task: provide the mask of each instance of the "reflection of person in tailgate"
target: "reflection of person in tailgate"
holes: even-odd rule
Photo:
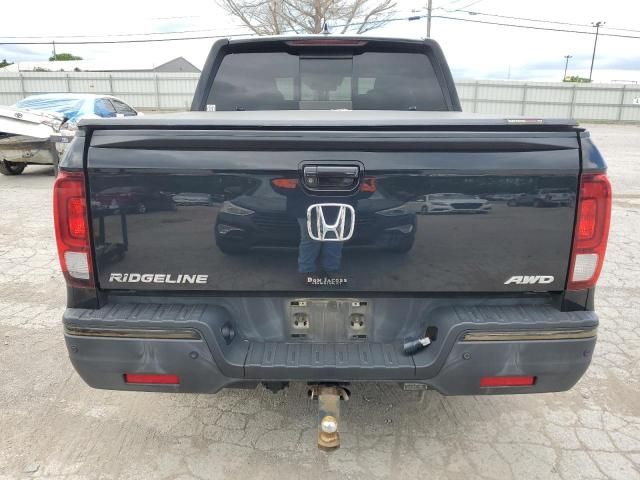
[[[304,218],[297,217],[297,221],[300,227],[300,239],[298,257],[298,272],[309,274],[316,273],[318,259],[321,257],[321,266],[323,271],[330,275],[337,272],[340,268],[343,243],[342,241],[321,241],[313,240],[309,235],[306,214]],[[331,223],[335,222],[335,216],[330,211],[327,215],[326,220]]]
[[[314,274],[321,271],[331,276],[340,270],[343,246],[344,242],[338,241],[320,241],[312,239],[309,234],[307,222],[307,211],[310,205],[325,203],[334,203],[351,205],[357,213],[357,201],[369,197],[375,190],[375,183],[373,178],[367,178],[361,183],[359,191],[351,195],[334,197],[328,196],[312,195],[302,190],[297,179],[276,179],[271,181],[275,190],[287,197],[287,214],[296,219],[300,230],[300,239],[298,257],[298,272],[305,274]],[[325,212],[327,224],[335,223],[338,213],[338,208],[330,209]]]

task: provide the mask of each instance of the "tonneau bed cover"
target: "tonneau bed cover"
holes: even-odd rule
[[[275,111],[203,112],[188,112],[152,115],[142,117],[85,119],[80,122],[80,127],[115,128],[121,127],[132,128],[212,127],[229,128],[292,128],[321,127],[322,129],[363,127],[382,128],[390,130],[401,128],[414,128],[423,127],[432,128],[506,127],[524,126],[528,129],[555,127],[575,128],[579,125],[573,119],[542,119],[533,117],[493,115],[458,112],[388,111],[368,111],[280,110]]]

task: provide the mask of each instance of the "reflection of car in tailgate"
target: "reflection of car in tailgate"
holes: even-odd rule
[[[198,205],[211,206],[214,200],[211,195],[207,193],[189,192],[181,192],[173,195],[173,200],[176,205]]]
[[[537,207],[572,206],[575,198],[575,193],[565,188],[542,188],[530,193],[524,193],[514,196],[507,201],[507,205],[512,206],[532,206]]]
[[[148,211],[159,210],[172,210],[176,207],[171,197],[163,192],[146,186],[124,186],[120,187],[111,187],[103,189],[97,189],[93,199],[106,208],[113,211],[122,211],[132,213],[138,213],[142,214]]]
[[[69,307],[63,317],[72,364],[89,384],[100,388],[181,392],[215,392],[225,387],[264,384],[275,390],[294,380],[310,382],[321,399],[352,381],[394,381],[411,388],[432,387],[445,394],[537,393],[570,389],[588,368],[599,322],[593,310],[595,284],[602,265],[609,223],[610,191],[602,158],[585,130],[570,120],[511,118],[462,113],[449,71],[438,45],[434,41],[382,40],[358,36],[270,38],[216,42],[196,90],[192,112],[128,120],[90,120],[83,123],[63,163],[64,172],[55,186],[60,259],[69,285]],[[128,187],[167,193],[177,208],[101,218],[91,205],[103,189]],[[567,191],[576,201],[545,208],[510,208],[504,200],[489,203],[486,198],[507,198],[544,189]],[[126,237],[126,254],[105,256],[103,242],[117,242]],[[420,198],[429,208],[444,207],[439,215],[416,214]],[[482,215],[454,215],[458,212],[483,211]],[[214,197],[218,202],[187,201]]]
[[[422,208],[422,213],[426,214],[433,213],[487,213],[491,208],[491,204],[486,200],[474,195],[467,195],[456,193],[441,193],[426,195],[424,204]]]
[[[307,208],[313,203],[297,179],[275,178],[256,179],[257,188],[224,203],[216,218],[215,234],[218,247],[225,253],[243,253],[254,247],[279,246],[295,247],[299,244],[300,236],[297,218],[305,217]],[[414,213],[405,208],[403,202],[393,198],[385,197],[384,190],[372,182],[363,182],[358,192],[351,196],[350,200],[358,212],[355,222],[354,236],[346,242],[344,246],[364,246],[377,247],[394,251],[408,251],[412,247],[415,234],[416,221]],[[323,197],[328,202],[339,202],[341,197]]]

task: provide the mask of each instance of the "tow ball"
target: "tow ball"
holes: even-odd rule
[[[340,417],[340,401],[349,399],[350,392],[344,387],[337,385],[311,385],[309,391],[309,398],[318,400],[318,447],[327,450],[332,450],[340,447],[339,425]]]

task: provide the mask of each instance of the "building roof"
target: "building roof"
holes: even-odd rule
[[[200,72],[200,70],[183,57],[180,56],[160,64],[142,61],[138,59],[131,61],[124,61],[120,60],[111,62],[86,60],[56,61],[26,62],[17,62],[0,69],[1,72],[18,72],[43,71],[60,72],[58,71],[71,72],[77,71],[88,72],[151,72],[155,71],[172,72]]]

